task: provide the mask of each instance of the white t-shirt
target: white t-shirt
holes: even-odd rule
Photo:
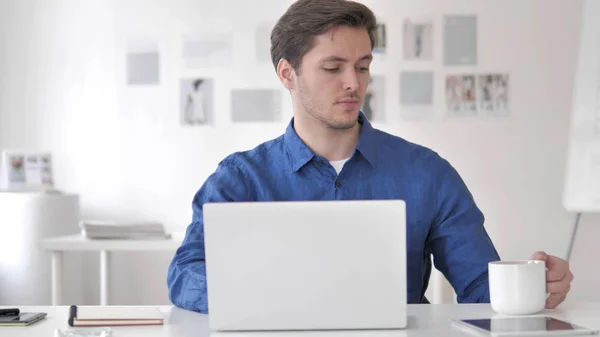
[[[347,159],[334,161],[330,161],[330,164],[333,166],[337,173],[339,175],[344,165],[349,159],[349,158]]]

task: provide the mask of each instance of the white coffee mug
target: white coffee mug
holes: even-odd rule
[[[525,315],[534,314],[544,309],[547,297],[546,290],[546,267],[544,261],[534,260],[526,260],[522,261],[497,261],[488,263],[489,285],[490,298],[492,309],[498,313],[509,315]]]

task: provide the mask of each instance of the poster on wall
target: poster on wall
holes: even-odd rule
[[[271,46],[270,35],[275,23],[263,23],[256,28],[255,37],[255,43],[257,63],[260,65],[272,64],[271,56],[270,51]]]
[[[182,126],[195,126],[209,124],[213,123],[213,80],[209,78],[184,78],[180,80],[180,121]]]
[[[468,66],[476,65],[477,61],[477,17],[472,15],[459,15],[455,16],[448,16],[444,17],[443,36],[444,65],[448,66]]]
[[[385,77],[380,75],[374,75],[370,77],[363,103],[362,110],[367,119],[374,122],[381,122],[385,121]]]
[[[496,116],[505,116],[509,114],[508,94],[509,78],[508,74],[482,74],[478,76],[478,91],[477,96],[478,100],[478,109],[481,114]]]
[[[30,153],[18,151],[6,150],[2,152],[0,171],[0,189],[7,190],[48,190],[53,189],[54,182],[53,181],[52,161],[50,153]]]
[[[433,104],[434,76],[433,72],[427,71],[404,71],[400,73],[400,106],[401,104],[400,114],[403,119],[420,119],[429,117],[433,110]]]
[[[385,23],[381,23],[377,25],[375,35],[375,44],[373,49],[373,53],[378,54],[385,54],[387,46],[387,30],[386,25]]]
[[[269,89],[233,89],[231,93],[231,118],[234,123],[253,122],[271,122],[280,121],[282,116],[282,94],[281,90]]]
[[[132,38],[127,42],[126,63],[126,71],[127,77],[126,82],[128,86],[147,85],[157,85],[160,81],[160,58],[157,40],[149,38]]]
[[[404,22],[403,27],[403,56],[405,60],[432,60],[433,54],[433,23],[430,21],[415,21],[407,18]]]
[[[232,63],[232,54],[233,32],[201,32],[203,33],[188,34],[183,37],[182,55],[184,62],[186,68],[192,68],[229,67]]]
[[[463,74],[461,75],[450,75],[446,76],[445,87],[447,111],[450,116],[477,116],[477,106],[475,80],[475,75],[467,74]]]

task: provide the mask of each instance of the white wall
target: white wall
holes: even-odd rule
[[[270,65],[255,67],[253,34],[255,25],[276,20],[291,2],[278,0],[247,1],[135,0],[0,0],[0,146],[4,148],[39,148],[52,151],[55,157],[56,185],[66,191],[80,193],[84,218],[155,220],[164,222],[170,231],[183,231],[190,221],[192,196],[219,161],[230,152],[248,148],[282,133],[291,114],[289,99],[282,123],[232,125],[229,121],[229,90],[233,87],[255,86],[281,88]],[[561,208],[561,199],[569,119],[582,1],[541,0],[441,1],[364,0],[388,24],[389,50],[385,63],[374,64],[373,74],[387,73],[388,123],[379,127],[435,149],[458,169],[487,217],[486,226],[503,259],[526,258],[538,248],[559,256],[565,255],[573,217]],[[401,23],[404,16],[432,17],[435,21],[435,118],[420,122],[401,121],[394,113],[397,109],[398,71],[428,67],[400,61]],[[510,72],[510,119],[447,119],[444,115],[444,73],[469,72]],[[122,304],[134,303],[147,304],[166,303],[166,270],[172,254],[117,253],[112,258],[113,267],[111,303]],[[230,70],[186,70],[180,57],[182,34],[205,30],[234,30],[234,64]],[[478,66],[450,68],[441,66],[441,24],[443,14],[476,14],[478,18]],[[215,77],[216,126],[195,128],[178,127],[178,79],[182,76],[211,76]],[[125,87],[125,50],[127,39],[142,36],[158,37],[161,54],[161,86],[130,89]],[[576,275],[571,297],[575,299],[600,299],[592,284],[600,279],[600,274],[587,266],[598,251],[591,237],[599,235],[598,218],[584,217],[573,258],[573,269]],[[84,273],[88,283],[82,302],[98,303],[97,259],[92,255]]]

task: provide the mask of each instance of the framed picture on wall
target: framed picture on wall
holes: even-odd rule
[[[477,96],[479,113],[497,116],[507,116],[509,112],[508,107],[509,102],[508,97],[508,88],[509,76],[505,73],[488,73],[484,74],[479,74],[477,79],[478,83],[477,87],[478,91]]]
[[[426,19],[420,20],[414,20],[406,18],[403,25],[403,56],[405,60],[422,60],[431,61],[433,57],[433,22]]]
[[[212,124],[213,118],[213,81],[211,78],[199,77],[194,78],[182,78],[180,81],[180,119],[181,125],[188,126],[194,126]]]
[[[37,190],[52,190],[54,185],[51,153],[41,153],[18,151],[4,150],[0,162],[0,189],[17,191],[22,190],[26,191]]]
[[[387,44],[387,34],[386,25],[385,23],[381,23],[376,26],[375,39],[375,45],[373,51],[375,53],[383,54],[386,52]]]

